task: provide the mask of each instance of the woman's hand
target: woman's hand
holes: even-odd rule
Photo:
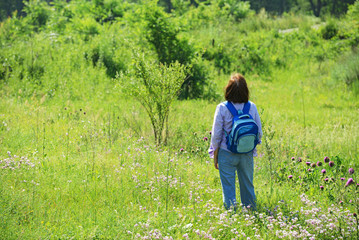
[[[214,167],[218,170],[219,169],[218,166],[218,154],[219,148],[217,148],[214,152]]]

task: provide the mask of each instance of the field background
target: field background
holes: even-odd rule
[[[358,239],[359,234],[357,214],[359,210],[358,186],[359,156],[359,53],[359,2],[344,5],[335,12],[328,1],[319,17],[314,17],[308,2],[300,1],[283,10],[270,8],[257,2],[225,1],[122,1],[112,0],[96,1],[74,0],[70,1],[29,1],[23,10],[6,18],[6,11],[1,11],[0,37],[0,239],[278,239]],[[264,131],[263,143],[258,147],[259,157],[255,158],[255,187],[258,203],[258,212],[226,212],[223,207],[219,175],[207,153],[214,112],[217,104],[224,100],[223,89],[233,72],[240,72],[247,78],[252,100],[259,109]],[[146,60],[167,63],[175,61],[192,66],[189,90],[184,89],[170,108],[167,144],[156,146],[149,117],[137,98],[130,96],[125,76],[130,75],[134,60],[133,49],[143,51]],[[334,163],[333,167],[323,160],[326,156]],[[173,4],[170,12],[168,2]]]

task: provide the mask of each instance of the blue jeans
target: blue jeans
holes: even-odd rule
[[[235,187],[235,176],[237,171],[238,178],[240,186],[240,192],[241,202],[244,207],[250,206],[251,210],[256,210],[256,200],[253,183],[253,173],[254,169],[253,158],[253,154],[252,152],[245,154],[236,154],[226,151],[222,149],[219,149],[218,158],[218,162],[219,170],[223,193],[223,198],[224,206],[228,211],[232,206],[235,210],[237,207]]]

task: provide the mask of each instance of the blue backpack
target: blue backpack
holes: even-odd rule
[[[259,133],[258,126],[249,113],[250,105],[251,105],[249,101],[245,103],[242,111],[240,110],[237,111],[232,103],[228,101],[224,103],[233,116],[232,124],[232,128],[229,134],[225,131],[227,142],[227,147],[230,152],[243,154],[244,153],[248,153],[254,150],[259,141]]]

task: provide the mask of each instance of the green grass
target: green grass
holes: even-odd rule
[[[168,235],[176,239],[187,233],[193,238],[203,238],[195,233],[196,228],[209,233],[214,237],[227,239],[234,236],[230,229],[219,231],[222,226],[214,213],[223,214],[219,177],[206,153],[209,144],[201,139],[209,134],[216,103],[204,101],[182,101],[175,104],[170,116],[170,149],[156,152],[146,114],[138,104],[118,96],[114,90],[111,95],[101,100],[93,98],[85,103],[80,100],[66,102],[36,99],[26,102],[20,98],[8,97],[1,102],[1,119],[3,124],[1,137],[3,160],[7,151],[20,156],[26,156],[36,166],[32,168],[23,167],[13,170],[1,169],[2,223],[1,233],[4,239],[27,238],[136,238],[135,234],[148,235],[155,229],[159,229],[163,236]],[[276,132],[272,143],[275,151],[274,169],[279,169],[292,156],[299,156],[316,161],[326,156],[341,156],[345,167],[357,167],[358,120],[357,101],[344,101],[339,90],[313,86],[308,64],[297,71],[307,74],[294,73],[290,70],[278,72],[276,81],[267,82],[255,77],[247,77],[252,94],[252,99],[263,112],[262,120]],[[299,211],[301,188],[282,182],[275,182],[271,193],[268,160],[265,155],[256,159],[255,184],[260,209],[273,208],[279,200],[284,200],[292,208]],[[239,222],[232,222],[233,226],[252,236],[256,232],[240,227],[247,220],[238,215]],[[304,129],[301,82],[303,82],[306,122]],[[311,190],[306,194],[315,200],[322,195],[318,190]],[[138,131],[135,124],[127,126],[123,120],[124,116],[137,121]],[[331,201],[323,201],[320,206],[325,208],[330,206]],[[221,76],[218,85],[222,85],[229,76]],[[260,228],[260,234],[264,239],[268,230]],[[265,153],[264,146],[259,146],[259,153]],[[234,221],[225,216],[223,221]],[[181,147],[185,149],[184,153],[178,152]]]

